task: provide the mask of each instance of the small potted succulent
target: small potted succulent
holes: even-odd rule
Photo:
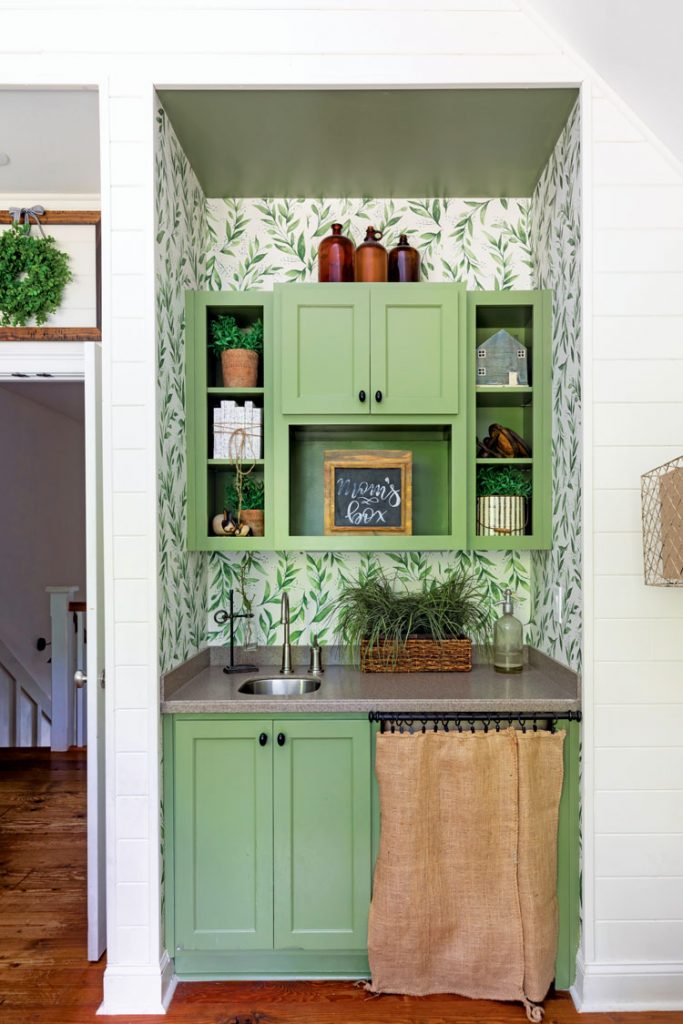
[[[481,536],[524,536],[529,520],[529,510],[528,506],[532,493],[531,474],[517,467],[511,466],[484,466],[477,469],[477,534]]]
[[[472,642],[488,648],[492,626],[492,612],[486,588],[474,575],[464,570],[453,569],[440,579],[426,579],[413,587],[389,578],[377,568],[342,583],[337,602],[337,626],[340,643],[352,648],[363,672],[470,672],[472,665]]]
[[[224,387],[257,387],[259,374],[259,357],[263,350],[263,322],[259,319],[247,327],[240,327],[235,317],[229,314],[222,314],[211,319],[209,349],[220,357],[222,370],[223,382]]]

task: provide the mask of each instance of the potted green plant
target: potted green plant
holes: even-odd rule
[[[337,601],[337,625],[340,642],[351,647],[359,655],[361,671],[369,672],[443,672],[470,671],[472,664],[472,642],[488,647],[492,623],[492,612],[486,588],[474,575],[464,570],[453,569],[440,579],[427,579],[412,587],[386,576],[381,570],[375,570],[343,583]]]
[[[229,314],[222,314],[211,319],[209,349],[220,357],[224,387],[257,387],[259,372],[259,357],[263,350],[263,324],[260,319],[246,327],[240,327],[235,317]]]
[[[514,466],[481,466],[477,472],[477,534],[483,536],[523,536],[528,523],[528,503],[532,494],[531,473]]]
[[[225,489],[225,504],[240,525],[246,525],[250,527],[252,536],[262,537],[264,533],[264,481],[260,478],[243,473],[235,476]]]

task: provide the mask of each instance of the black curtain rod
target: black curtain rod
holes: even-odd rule
[[[464,726],[473,732],[479,722],[487,732],[493,725],[498,732],[502,724],[517,725],[525,732],[530,722],[533,730],[537,730],[539,722],[549,722],[550,731],[554,733],[556,723],[563,720],[580,722],[582,717],[581,711],[564,710],[566,711],[526,712],[405,712],[371,711],[368,717],[371,722],[379,722],[381,726],[380,732],[386,732],[385,728],[388,724],[391,732],[407,729],[412,731],[415,726],[421,727],[421,732],[426,732],[426,725],[432,724],[435,733],[442,724],[444,731],[449,732],[449,725],[455,726],[460,733]]]

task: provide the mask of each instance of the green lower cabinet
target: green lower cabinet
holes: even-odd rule
[[[174,952],[176,973],[182,977],[357,976],[367,974],[367,923],[371,884],[371,734],[368,719],[291,719],[178,716],[165,729],[165,780],[165,819],[174,844],[165,851],[167,882],[167,941]]]
[[[175,725],[175,906],[176,952],[233,949],[262,949],[272,946],[273,938],[273,848],[271,722],[225,720],[199,721],[183,720]]]
[[[274,751],[274,910],[275,947],[279,949],[327,950],[365,950],[367,946],[367,922],[371,883],[370,734],[368,721],[276,721],[272,729],[277,741]]]

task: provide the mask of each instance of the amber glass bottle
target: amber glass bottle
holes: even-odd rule
[[[408,243],[407,234],[400,234],[398,245],[390,250],[388,256],[388,281],[393,282],[418,282],[420,278],[420,253]]]
[[[354,282],[354,261],[355,247],[353,242],[342,234],[342,225],[335,222],[332,226],[332,234],[324,239],[320,244],[318,252],[318,282]]]
[[[387,251],[378,240],[382,238],[382,232],[368,226],[364,242],[356,250],[355,262],[356,282],[387,282]]]

